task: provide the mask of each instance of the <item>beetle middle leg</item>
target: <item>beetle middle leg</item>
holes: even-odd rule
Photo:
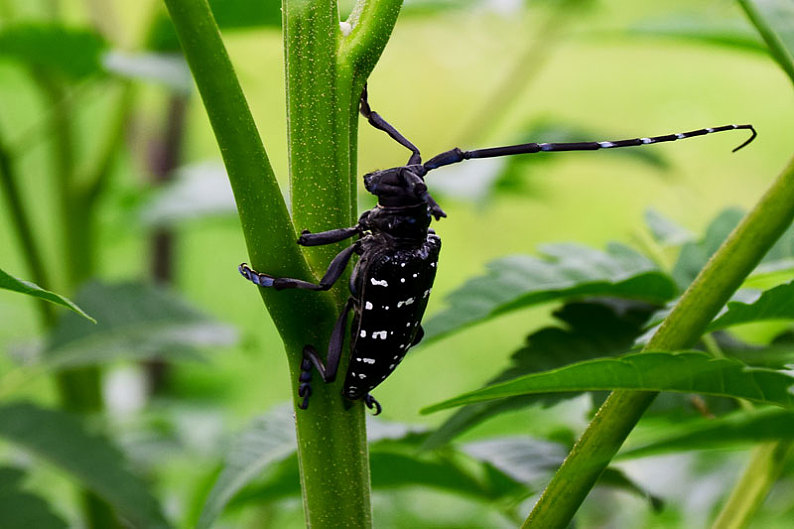
[[[260,287],[270,287],[278,290],[295,288],[318,291],[322,291],[330,289],[339,278],[348,264],[352,255],[359,249],[359,244],[355,243],[341,251],[331,262],[325,274],[318,284],[298,279],[288,278],[276,278],[267,274],[261,273],[252,269],[245,263],[240,264],[238,268],[242,276]]]

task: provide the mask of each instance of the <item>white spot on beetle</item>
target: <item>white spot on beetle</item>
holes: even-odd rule
[[[390,364],[389,367],[390,370],[393,370],[395,366],[395,364]]]
[[[388,306],[384,306],[384,308],[383,306],[384,310],[388,310],[391,308]]]
[[[405,267],[406,265],[405,261],[404,263],[403,261],[400,265],[401,267]]]
[[[432,288],[428,289],[423,293],[423,298],[427,298],[429,295],[432,289]]]
[[[407,324],[406,322],[406,327],[410,327],[411,325],[411,324],[409,321]]]
[[[373,305],[371,302],[367,301],[366,300],[365,306],[365,310],[371,310],[373,309]]]
[[[376,331],[372,333],[372,337],[373,339],[377,339],[379,338],[383,340],[386,340],[387,336],[387,331],[385,330],[381,330],[383,331]]]
[[[405,283],[405,278],[401,278],[400,281],[401,283]]]
[[[414,273],[412,276],[413,278],[417,278],[418,277],[418,273]]]
[[[360,336],[361,338],[365,338],[366,336],[366,331],[362,329],[360,332]]]
[[[361,373],[359,374],[358,375],[359,379],[363,379],[366,378],[366,374],[362,373]]]
[[[375,364],[376,362],[376,360],[371,358],[364,358],[360,357],[356,359],[359,361],[368,364]]]
[[[379,280],[375,278],[371,278],[371,284],[375,286],[379,286],[388,287],[388,282],[385,280]]]
[[[436,267],[436,262],[431,262],[430,266],[432,267]]]

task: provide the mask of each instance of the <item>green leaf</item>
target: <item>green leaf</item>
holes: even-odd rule
[[[789,320],[794,319],[794,281],[793,281],[762,292],[746,289],[738,291],[724,309],[711,323],[708,328],[708,332],[727,328],[732,326],[760,321],[779,320]]]
[[[670,220],[655,210],[650,209],[645,212],[644,219],[649,230],[655,241],[664,246],[679,246],[692,240],[693,236],[689,231]]]
[[[708,420],[701,418],[697,420],[675,425],[665,424],[664,428],[654,430],[653,440],[646,439],[642,442],[632,441],[625,450],[620,453],[619,458],[633,458],[659,454],[692,450],[720,448],[731,446],[738,446],[785,439],[794,439],[794,412],[777,408],[766,408],[760,410],[738,411],[727,416]]]
[[[197,358],[195,348],[213,345],[228,345],[236,341],[236,333],[231,327],[215,322],[172,293],[152,286],[138,283],[105,284],[93,282],[84,286],[74,299],[98,317],[99,323],[92,326],[68,313],[61,319],[49,335],[44,355],[45,367],[70,367],[130,359],[167,358],[173,360]]]
[[[553,369],[585,360],[626,353],[632,346],[636,338],[642,331],[644,323],[653,310],[653,306],[637,302],[612,299],[599,299],[569,303],[554,312],[553,316],[560,321],[561,325],[547,327],[528,335],[525,345],[511,356],[512,365],[487,383],[491,385],[531,373]],[[524,395],[469,405],[459,410],[429,436],[425,448],[430,449],[440,446],[480,423],[496,415],[528,406],[541,404],[547,406],[575,396],[580,393],[549,393],[533,395]]]
[[[537,304],[555,300],[599,296],[629,298],[660,304],[674,296],[677,289],[668,276],[656,268],[655,264],[637,252],[619,244],[612,244],[603,252],[572,244],[545,245],[541,250],[544,259],[527,256],[512,256],[488,263],[488,274],[470,280],[447,297],[448,308],[433,316],[425,325],[425,340],[431,340],[501,314]]]
[[[698,352],[645,352],[614,359],[610,358],[582,362],[546,372],[524,376],[511,381],[483,388],[426,408],[421,413],[428,413],[465,404],[513,396],[547,392],[628,389],[643,391],[666,391],[712,395],[743,399],[787,407],[794,406],[794,396],[790,391],[794,378],[784,372],[761,368],[753,368],[732,359],[720,359]]]
[[[107,45],[99,35],[89,28],[70,27],[54,23],[30,22],[23,22],[5,26],[0,31],[0,58],[4,57],[20,61],[30,66],[62,74],[73,79],[81,79],[102,73],[101,56]]]
[[[294,422],[291,407],[283,406],[266,415],[256,418],[253,422],[241,435],[229,451],[224,467],[210,493],[206,501],[196,529],[211,528],[228,503],[234,496],[268,467],[294,454],[297,448]]]
[[[717,217],[708,225],[704,236],[700,240],[687,243],[682,247],[679,258],[674,267],[672,274],[682,291],[691,283],[706,263],[744,216],[744,212],[736,208],[728,208],[719,213]]]
[[[754,25],[765,42],[772,57],[777,62],[794,83],[794,5],[788,0],[738,0],[750,20]]]
[[[421,434],[410,428],[392,423],[386,423],[387,431],[375,426],[376,436],[383,435],[387,437],[372,439],[369,446],[372,487],[376,490],[391,490],[409,487],[428,487],[464,496],[490,504],[502,501],[515,502],[527,496],[531,489],[516,476],[485,457],[479,457],[476,451],[449,449],[442,452],[418,452],[418,448],[426,440],[426,434]],[[253,502],[260,505],[300,495],[300,478],[297,458],[294,453],[266,470],[261,467],[257,472],[266,476],[250,484],[230,501],[230,506],[239,507]],[[371,427],[384,421],[369,421]],[[561,461],[564,451],[560,449],[558,455]]]
[[[0,436],[63,469],[83,485],[113,506],[121,517],[127,520],[135,527],[144,527],[153,529],[170,527],[158,503],[141,480],[129,471],[123,456],[105,437],[88,432],[76,417],[63,412],[41,408],[29,403],[0,404]]]
[[[21,485],[24,475],[24,471],[10,467],[0,467],[0,520],[4,529],[67,529],[68,525],[65,521],[53,512],[49,504],[42,498],[24,490]]]
[[[46,290],[33,283],[15,278],[4,271],[0,268],[0,288],[9,290],[25,294],[43,299],[53,303],[61,305],[70,309],[84,318],[95,324],[96,320],[87,314],[79,307],[67,298]]]
[[[730,47],[758,53],[766,53],[767,48],[752,27],[742,20],[722,20],[704,17],[694,17],[690,14],[676,14],[663,18],[642,21],[629,27],[626,31],[628,35],[633,36],[669,38],[699,43]]]

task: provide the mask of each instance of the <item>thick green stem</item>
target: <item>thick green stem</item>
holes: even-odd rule
[[[283,0],[283,11],[290,161],[290,176],[294,219],[298,228],[319,231],[353,225],[356,220],[356,177],[355,170],[358,101],[365,81],[387,41],[400,7],[399,1],[359,1],[349,20],[340,26],[335,0]],[[313,528],[326,527],[371,528],[370,484],[363,406],[346,402],[340,395],[342,377],[334,384],[315,384],[310,409],[297,415],[299,453],[307,524]],[[319,274],[346,243],[313,248],[308,256]],[[312,343],[323,350],[327,343],[327,334],[321,341],[297,343],[289,350],[293,381],[298,382],[302,345]],[[337,288],[337,312],[348,295],[344,288]],[[344,360],[339,369],[343,374],[347,367]]]
[[[353,134],[358,96],[368,71],[338,58],[337,50],[345,36],[340,29],[335,1],[286,0],[284,4],[284,22],[292,200],[295,223],[302,229],[319,230],[350,226],[355,220],[352,162],[355,156]],[[295,230],[206,0],[165,0],[205,105],[231,181],[253,267],[277,276],[312,278],[312,271],[296,243]],[[341,397],[339,384],[314,383],[310,409],[297,411],[298,444],[307,524],[314,528],[337,527],[370,527],[369,478],[364,418],[361,404],[352,406]],[[324,351],[344,295],[334,297],[326,293],[260,290],[286,346],[296,398],[303,346],[311,344]],[[317,273],[323,270],[338,246],[309,253]],[[381,51],[371,44],[367,56],[377,58]],[[362,2],[367,5],[400,4],[392,0],[388,2]],[[388,32],[374,41],[386,43]],[[389,28],[393,25],[397,11],[393,11]]]
[[[782,472],[786,460],[792,452],[792,441],[781,441],[779,442],[765,443],[758,446],[751,452],[751,457],[741,477],[735,486],[729,498],[712,526],[712,529],[740,529],[746,526],[763,503],[770,489]]]
[[[767,192],[712,257],[681,298],[676,306],[644,349],[657,351],[686,349],[696,342],[709,323],[764,255],[794,219],[794,158]],[[551,481],[523,526],[527,528],[560,529],[566,527],[598,478],[657,394],[653,392],[615,391],[609,396]]]

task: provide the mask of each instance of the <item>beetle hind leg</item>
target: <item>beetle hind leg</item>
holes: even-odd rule
[[[379,415],[382,411],[382,407],[378,401],[368,393],[363,397],[363,401],[367,408],[375,410],[373,414],[375,416]]]

